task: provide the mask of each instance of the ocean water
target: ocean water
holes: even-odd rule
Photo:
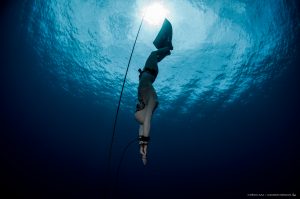
[[[137,143],[127,144],[138,135],[138,124],[134,118],[138,80],[138,69],[143,66],[148,56],[155,48],[152,43],[162,24],[152,25],[144,21],[134,50],[126,81],[117,122],[110,171],[107,173],[108,154],[118,102],[126,69],[132,48],[142,17],[141,10],[153,2],[144,0],[102,0],[61,0],[23,0],[25,1],[3,2],[1,6],[1,81],[1,156],[3,163],[1,167],[1,185],[5,198],[199,198],[251,198],[250,194],[296,194],[299,181],[299,138],[300,126],[299,31],[300,25],[299,4],[296,0],[214,1],[171,0],[160,1],[169,12],[167,16],[173,26],[173,41],[174,51],[159,64],[159,74],[154,84],[160,104],[153,117],[151,128],[148,161],[146,167],[142,164]]]

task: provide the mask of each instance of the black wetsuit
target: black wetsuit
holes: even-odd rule
[[[152,84],[154,83],[158,74],[158,62],[160,62],[165,56],[170,55],[170,48],[166,47],[165,47],[152,52],[149,56],[142,71],[141,70],[139,78],[138,95],[138,101],[139,101],[136,107],[136,111],[139,111],[143,109],[147,105],[150,98],[152,94],[152,96],[156,102],[156,103],[155,107],[153,111],[157,108],[158,104],[157,95],[155,90]]]
[[[155,51],[150,54],[145,64],[145,66],[139,77],[138,96],[138,103],[136,108],[136,112],[137,111],[143,110],[146,105],[147,105],[150,98],[151,97],[152,97],[156,100],[156,104],[155,108],[156,108],[158,104],[157,95],[155,90],[152,84],[153,84],[156,79],[158,72],[157,58],[157,54],[156,51]]]

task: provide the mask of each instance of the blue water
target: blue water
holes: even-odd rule
[[[25,0],[12,2],[4,2],[1,6],[1,127],[1,185],[4,190],[1,194],[19,198],[103,198],[109,186],[111,198],[243,198],[252,193],[296,193],[299,182],[299,149],[298,145],[300,128],[299,39],[300,18],[298,1],[270,0],[242,1],[195,1],[189,0],[161,1],[169,11],[168,18],[173,26],[173,38],[174,52],[159,64],[159,74],[154,84],[160,104],[152,119],[148,164],[145,168],[140,159],[137,143],[129,146],[119,171],[118,185],[115,185],[117,169],[124,147],[138,135],[138,125],[133,116],[137,97],[138,74],[137,70],[143,66],[150,52],[155,49],[152,43],[162,24],[154,26],[144,21],[136,44],[127,78],[119,112],[113,149],[110,179],[107,179],[107,158],[118,101],[129,57],[142,16],[140,11],[151,2],[144,0],[127,0],[93,1]]]

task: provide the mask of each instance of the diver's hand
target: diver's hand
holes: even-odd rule
[[[146,165],[147,161],[147,145],[146,144],[142,144],[141,146],[140,144],[140,153],[142,156],[142,160],[144,165]]]
[[[146,156],[147,154],[147,145],[145,144],[141,144],[140,147],[140,153],[142,156]]]

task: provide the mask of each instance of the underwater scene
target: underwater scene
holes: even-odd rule
[[[159,198],[186,199],[211,198],[299,198],[299,186],[300,80],[300,3],[296,0],[76,0],[16,0],[1,2],[0,22],[1,58],[0,98],[1,120],[0,124],[1,168],[1,198],[95,198],[113,199],[118,198],[145,199]]]

